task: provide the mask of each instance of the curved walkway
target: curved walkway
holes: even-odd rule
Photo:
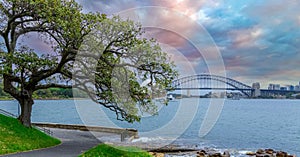
[[[102,142],[97,139],[103,137],[110,136],[113,134],[105,133],[97,133],[97,138],[94,135],[87,131],[70,130],[60,129],[51,129],[52,132],[54,137],[59,138],[62,142],[63,143],[59,145],[54,147],[37,150],[26,152],[1,156],[2,157],[62,157],[60,156],[67,157],[76,157],[81,154],[85,151],[97,145]]]

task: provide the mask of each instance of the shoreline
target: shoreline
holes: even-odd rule
[[[149,153],[155,157],[165,156],[182,157],[195,157],[193,156],[202,157],[222,157],[239,156],[252,157],[250,156],[263,157],[298,157],[294,154],[290,154],[287,152],[279,150],[269,149],[259,149],[255,151],[241,151],[233,152],[230,150],[221,150],[211,149],[205,148],[207,149],[202,149],[190,151],[181,150],[181,149],[175,150],[177,149],[172,150],[171,152],[167,150],[167,151],[163,149],[160,151],[148,151]]]
[[[165,156],[180,157],[195,157],[193,156],[202,157],[222,157],[239,156],[252,157],[250,156],[263,157],[297,157],[297,155],[288,153],[288,152],[280,150],[276,150],[268,148],[266,149],[257,149],[256,151],[244,150],[235,150],[225,149],[220,150],[211,148],[195,149],[167,149],[161,148],[163,149],[149,150],[148,152],[155,157]]]
[[[64,98],[53,97],[49,98],[36,98],[32,100],[81,100],[90,99],[88,98]],[[300,99],[294,98],[245,98],[243,99],[252,100],[257,100],[261,99],[262,100],[300,100]],[[13,98],[0,98],[0,101],[12,101],[16,99]],[[228,98],[198,98],[200,99],[219,99],[232,100]],[[199,97],[190,97],[193,98],[197,98]],[[182,98],[185,99],[189,99],[187,98]],[[181,100],[179,99],[174,99],[177,100]]]
[[[228,157],[232,156],[237,157],[235,156],[242,157],[293,157],[297,157],[297,154],[295,154],[282,150],[278,150],[269,148],[251,149],[236,149],[232,148],[232,149],[228,148],[228,149],[224,148],[224,149],[219,148],[205,147],[193,148],[187,145],[182,146],[174,145],[167,145],[160,147],[159,148],[160,144],[142,143],[133,143],[128,141],[123,143],[121,142],[115,142],[109,141],[111,142],[103,142],[106,144],[117,146],[130,146],[139,148],[148,152],[155,157]]]
[[[146,149],[142,147],[137,146],[137,147],[149,152],[149,153],[155,157],[231,157],[229,156],[249,157],[297,157],[297,155],[285,151],[272,149],[268,148],[264,149],[250,150],[227,149],[203,148],[201,149],[177,148],[164,148],[150,149]]]
[[[88,98],[43,98],[39,99],[33,99],[34,101],[37,100],[88,100]],[[13,100],[17,101],[13,98],[9,98],[5,99],[7,98],[3,99],[0,98],[0,101],[15,101]]]

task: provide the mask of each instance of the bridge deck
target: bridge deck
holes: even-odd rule
[[[207,87],[193,88],[184,88],[186,87],[180,88],[181,87],[177,88],[179,87],[173,89],[176,90],[245,90],[250,91],[254,89],[245,89],[231,88],[213,88]],[[169,90],[171,89],[166,89]]]

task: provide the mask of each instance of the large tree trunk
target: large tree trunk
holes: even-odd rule
[[[4,81],[3,80],[4,86],[4,91],[8,93],[16,99],[19,103],[21,107],[21,114],[18,118],[23,125],[29,127],[31,127],[31,116],[32,106],[34,102],[32,98],[33,90],[28,90],[24,89],[21,91],[20,91],[12,85],[12,77],[8,75],[3,75]]]
[[[21,108],[21,114],[18,119],[19,119],[19,120],[23,125],[27,127],[31,127],[31,118],[32,106],[34,102],[33,101],[31,98],[24,98],[22,99],[20,100],[22,101],[19,101]]]

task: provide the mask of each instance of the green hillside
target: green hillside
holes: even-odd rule
[[[60,142],[60,141],[51,137],[36,129],[32,128],[27,128],[20,124],[18,120],[10,117],[6,117],[6,116],[0,114],[0,155],[3,154],[25,151],[53,146],[61,143]]]

